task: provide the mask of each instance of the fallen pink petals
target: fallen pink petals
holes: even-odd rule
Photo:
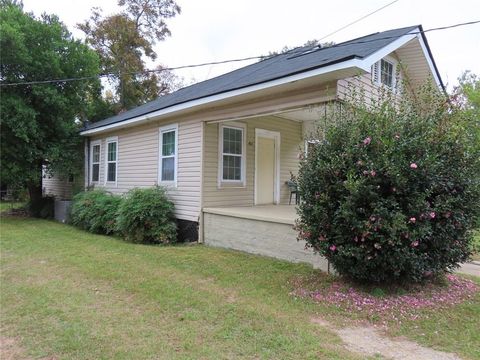
[[[329,287],[319,290],[307,290],[302,288],[298,288],[292,292],[292,295],[304,298],[310,298],[319,303],[326,303],[332,305],[350,312],[358,312],[369,316],[369,318],[381,320],[397,320],[404,319],[415,320],[421,316],[421,310],[436,309],[444,308],[471,300],[479,292],[479,287],[472,281],[451,274],[446,276],[448,283],[444,286],[429,284],[403,295],[395,295],[375,296],[359,289],[350,286],[341,280],[334,281]]]

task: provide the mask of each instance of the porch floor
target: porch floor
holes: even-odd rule
[[[295,205],[256,205],[258,206],[244,207],[218,207],[204,208],[202,212],[213,214],[262,221],[292,225],[294,224],[297,217]]]

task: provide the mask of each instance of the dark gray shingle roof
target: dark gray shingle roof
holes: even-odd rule
[[[341,62],[354,58],[365,58],[402,36],[420,26],[411,26],[403,28],[376,33],[348,41],[331,47],[321,48],[309,46],[297,48],[289,52],[263,60],[211,79],[194,84],[122,113],[112,117],[87,125],[84,130],[88,130],[120,122],[186,102],[258,84]]]

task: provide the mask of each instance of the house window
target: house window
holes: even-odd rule
[[[381,62],[380,68],[380,73],[381,83],[391,88],[393,88],[394,82],[394,65],[390,62],[382,59]]]
[[[177,176],[177,163],[178,141],[178,125],[172,125],[160,128],[160,132],[159,167],[159,182],[173,183],[176,182]]]
[[[91,167],[90,171],[91,175],[91,182],[98,182],[99,180],[100,172],[100,160],[101,146],[99,141],[95,142],[92,142],[91,151]]]
[[[227,182],[244,182],[245,158],[245,128],[243,125],[235,126],[228,126],[222,125],[220,128],[220,151],[221,149],[220,166],[221,180]]]
[[[396,76],[395,72],[396,66],[394,61],[382,59],[381,60],[372,65],[372,78],[373,82],[378,84],[386,86],[391,89],[394,89],[396,82],[395,76]]]
[[[117,181],[118,145],[118,140],[115,136],[115,138],[111,138],[107,139],[106,150],[107,148],[106,161],[106,182],[115,182]]]

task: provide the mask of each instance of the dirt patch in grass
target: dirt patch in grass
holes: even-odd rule
[[[454,354],[442,352],[421,346],[411,341],[403,339],[391,339],[380,334],[379,330],[372,327],[356,327],[354,328],[346,328],[338,330],[337,333],[347,345],[347,349],[351,351],[369,356],[374,356],[378,354],[390,359],[407,360],[427,359],[446,360],[460,360],[460,358]]]
[[[2,336],[0,336],[0,354],[2,360],[13,360],[20,359],[29,360],[30,358],[25,355],[24,349],[19,346],[17,340],[13,338]]]
[[[325,327],[337,334],[346,345],[348,350],[365,356],[370,356],[374,357],[379,355],[390,359],[407,360],[427,359],[446,360],[455,360],[460,359],[457,355],[449,353],[434,350],[430,348],[424,347],[414,342],[401,338],[392,339],[381,333],[378,328],[370,326],[361,326],[340,328],[333,326],[321,317],[314,317],[310,319],[312,323]]]

